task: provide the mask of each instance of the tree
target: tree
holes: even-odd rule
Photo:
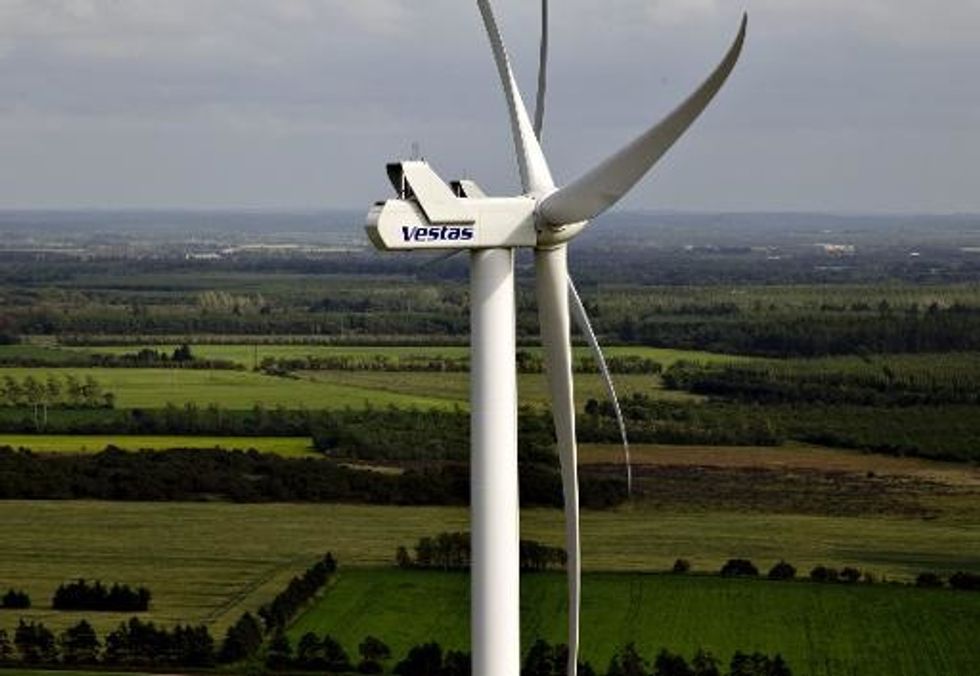
[[[25,395],[24,390],[18,381],[11,376],[7,375],[4,379],[4,398],[9,406],[15,407],[20,405]]]
[[[819,565],[811,570],[810,577],[813,582],[836,582],[838,578],[838,572],[836,569],[827,567],[822,565]]]
[[[27,609],[31,607],[31,601],[29,596],[26,592],[18,590],[10,589],[3,597],[0,603],[3,608],[12,609]]]
[[[541,639],[537,639],[528,651],[521,669],[521,676],[552,676],[555,671],[555,659],[554,650],[551,645]]]
[[[726,577],[730,577],[745,576],[754,577],[758,575],[758,570],[752,562],[746,559],[729,559],[720,571],[721,576]]]
[[[173,362],[183,363],[192,361],[194,358],[189,344],[185,343],[174,349],[172,356]]]
[[[781,560],[771,568],[767,575],[770,580],[790,580],[794,578],[796,574],[796,569],[790,564],[783,560]]]
[[[648,666],[638,652],[634,642],[629,642],[618,652],[613,656],[606,676],[647,676],[648,672]]]
[[[388,645],[378,638],[373,636],[367,636],[358,646],[359,655],[365,660],[380,662],[390,658],[391,651]]]
[[[220,661],[227,663],[236,662],[246,658],[255,653],[261,645],[263,636],[261,627],[258,622],[250,612],[245,612],[234,625],[229,628],[224,639],[219,656]]]
[[[94,408],[98,407],[101,403],[102,399],[102,390],[101,385],[92,375],[86,375],[82,389],[84,402],[87,407]]]
[[[0,664],[7,664],[13,659],[13,648],[6,630],[0,629]]]
[[[352,666],[348,655],[339,642],[330,635],[325,635],[321,642],[321,649],[327,671],[335,673],[343,673],[351,671]]]
[[[471,676],[472,672],[472,661],[471,654],[458,651],[448,651],[445,656],[441,676]]]
[[[681,655],[671,653],[664,648],[657,656],[654,663],[653,676],[694,676],[694,673],[685,660]]]
[[[287,636],[283,633],[279,632],[271,640],[267,651],[266,666],[275,670],[287,668],[289,666],[292,656],[292,647]]]
[[[733,657],[730,666],[729,676],[791,676],[791,672],[782,657],[778,654],[773,658],[761,653],[747,654],[737,651]]]
[[[321,669],[325,666],[325,661],[322,656],[321,645],[319,638],[312,632],[307,632],[300,638],[296,652],[298,665],[303,668],[310,669]]]
[[[14,642],[22,661],[30,664],[51,663],[57,661],[57,648],[54,634],[41,623],[27,622],[21,619],[15,632]]]
[[[402,568],[410,568],[413,564],[411,557],[406,547],[400,545],[396,550],[396,554],[395,558],[397,567]]]
[[[173,657],[179,665],[194,667],[209,667],[214,665],[214,641],[207,627],[203,625],[195,627],[177,625],[172,632],[171,639]]]
[[[65,630],[60,637],[61,653],[65,664],[77,665],[94,664],[97,660],[100,644],[94,629],[85,619]]]
[[[950,576],[949,583],[952,588],[965,591],[980,591],[980,574],[959,571]]]
[[[442,648],[437,642],[432,642],[414,646],[403,660],[396,665],[394,672],[397,676],[441,676],[442,666]]]
[[[692,661],[691,665],[694,676],[721,676],[720,669],[720,662],[710,653],[700,648]]]
[[[943,586],[943,580],[936,573],[930,572],[923,572],[917,576],[915,584],[917,587],[928,588],[938,588]]]

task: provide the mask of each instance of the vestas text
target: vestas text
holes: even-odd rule
[[[473,226],[436,226],[432,227],[410,226],[401,227],[404,242],[430,242],[453,241],[471,241],[474,236]]]

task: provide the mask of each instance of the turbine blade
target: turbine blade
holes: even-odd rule
[[[547,84],[547,68],[549,37],[549,19],[548,15],[549,7],[548,0],[542,0],[541,37],[539,55],[539,65],[536,102],[534,121],[534,132],[540,144],[542,137],[543,125]]]
[[[544,350],[546,372],[556,433],[563,485],[567,559],[568,593],[568,676],[576,676],[579,638],[580,586],[581,581],[578,478],[570,336],[570,323],[567,286],[567,247],[562,245],[552,249],[535,250],[536,287],[541,336]]]
[[[528,194],[543,195],[553,190],[555,186],[545,157],[537,139],[511,68],[509,61],[489,0],[478,0],[478,4],[491,45],[494,57],[507,102],[523,190]]]
[[[582,334],[586,337],[603,379],[608,396],[613,405],[623,446],[627,477],[627,485],[628,495],[632,498],[632,470],[629,443],[624,420],[612,377],[603,353],[592,327],[584,305],[570,276],[568,276],[567,281],[571,313]]]
[[[539,207],[539,217],[547,224],[557,226],[589,220],[605,211],[630,190],[669,149],[701,113],[725,82],[738,59],[744,42],[748,15],[744,15],[736,38],[721,62],[697,90],[661,121],[596,167],[572,183],[552,193],[542,201]]]

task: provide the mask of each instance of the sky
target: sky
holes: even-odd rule
[[[383,165],[411,155],[413,142],[443,178],[471,177],[492,194],[516,194],[518,181],[505,105],[474,0],[0,0],[0,208],[224,208],[279,209],[362,208],[391,195]],[[847,213],[980,213],[980,0],[566,0],[552,2],[551,65],[543,145],[558,183],[574,179],[669,112],[710,72],[734,38],[742,11],[749,11],[749,34],[740,63],[712,105],[645,180],[619,206],[624,209],[703,211],[805,211]],[[539,29],[538,0],[497,0],[494,5],[526,102],[534,101]]]

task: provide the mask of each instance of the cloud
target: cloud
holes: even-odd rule
[[[372,200],[383,161],[419,142],[446,172],[468,171],[493,188],[514,189],[514,166],[506,118],[487,44],[473,0],[150,0],[0,0],[0,146],[22,169],[16,184],[0,185],[0,204],[26,194],[78,200],[79,191],[57,167],[97,167],[88,183],[93,204],[119,191],[149,202],[175,204],[202,199],[202,186],[190,192],[183,176],[197,176],[198,163],[225,167],[226,190],[213,193],[217,204],[230,200],[239,185],[245,198],[274,203],[299,195],[311,202],[350,204]],[[743,8],[750,12],[749,42],[733,79],[692,131],[669,155],[654,181],[640,186],[632,205],[710,208],[720,191],[705,191],[698,174],[738,169],[740,205],[787,204],[833,208],[834,200],[852,207],[865,193],[880,205],[891,191],[904,206],[915,201],[915,184],[935,203],[933,183],[958,187],[950,208],[980,207],[980,196],[960,186],[980,155],[980,91],[970,86],[980,57],[980,0],[950,0],[941,5],[903,0],[602,0],[562,0],[552,3],[552,62],[545,143],[559,175],[568,178],[582,171],[673,107],[709,72],[732,38]],[[496,10],[527,101],[534,98],[539,3],[531,0],[496,0]],[[254,168],[270,158],[330,181],[279,180]],[[172,172],[152,186],[134,185],[141,165],[150,173],[163,156]],[[106,154],[127,156],[127,172],[98,159]],[[843,158],[861,173],[827,170]],[[903,147],[914,160],[895,178]],[[792,157],[814,170],[786,166]],[[132,146],[144,149],[138,156],[125,153]]]

